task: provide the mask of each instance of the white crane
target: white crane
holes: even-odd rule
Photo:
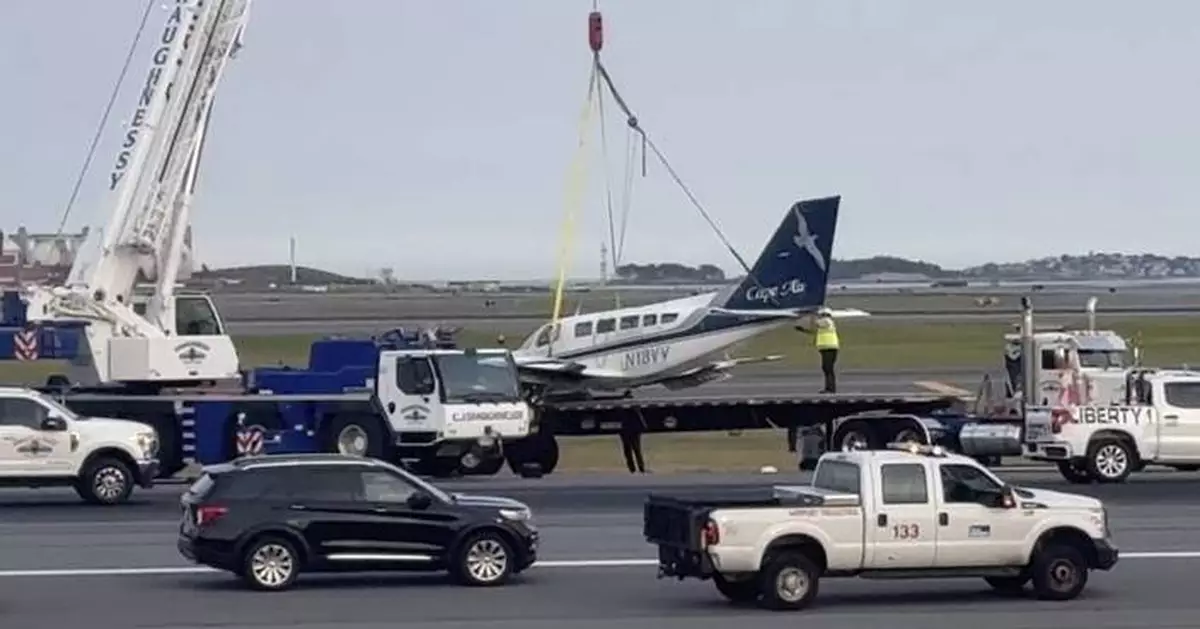
[[[167,21],[156,41],[151,63],[108,181],[114,207],[103,233],[98,259],[88,266],[77,256],[66,286],[29,286],[23,293],[28,321],[48,324],[86,321],[79,359],[72,366],[71,380],[84,384],[138,383],[187,384],[238,377],[238,359],[234,343],[225,332],[212,301],[205,295],[175,295],[175,286],[186,251],[189,215],[215,91],[229,59],[237,52],[252,0],[176,0],[166,7]],[[153,281],[153,291],[146,302],[135,303],[134,289],[141,273]]]

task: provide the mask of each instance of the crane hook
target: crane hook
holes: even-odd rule
[[[602,16],[599,11],[594,11],[589,14],[588,21],[588,33],[589,45],[593,53],[599,53],[603,46],[603,25]]]

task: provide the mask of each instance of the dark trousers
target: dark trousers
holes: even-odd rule
[[[628,430],[626,429],[621,431],[620,436],[623,454],[629,473],[645,473],[645,465],[641,442],[641,431],[637,430]]]
[[[838,354],[838,349],[823,349],[819,351],[821,359],[821,367],[824,379],[824,388],[822,392],[827,393],[837,393],[835,368]]]

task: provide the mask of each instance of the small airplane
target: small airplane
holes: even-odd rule
[[[822,310],[837,318],[870,316],[863,310],[830,310],[824,307],[828,275],[841,196],[798,201],[789,210],[749,273],[739,284],[714,292],[640,306],[563,317],[556,323],[546,323],[523,341],[513,354],[524,385],[546,397],[606,391],[628,394],[635,388],[658,384],[674,391],[729,377],[728,371],[735,366],[781,359],[776,356],[713,359],[715,354],[766,331],[793,324]]]

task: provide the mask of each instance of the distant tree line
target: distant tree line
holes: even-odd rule
[[[661,283],[665,282],[702,283],[723,282],[726,278],[724,271],[715,265],[703,264],[695,267],[677,263],[652,263],[650,264],[624,264],[616,267],[616,280],[625,283]]]

